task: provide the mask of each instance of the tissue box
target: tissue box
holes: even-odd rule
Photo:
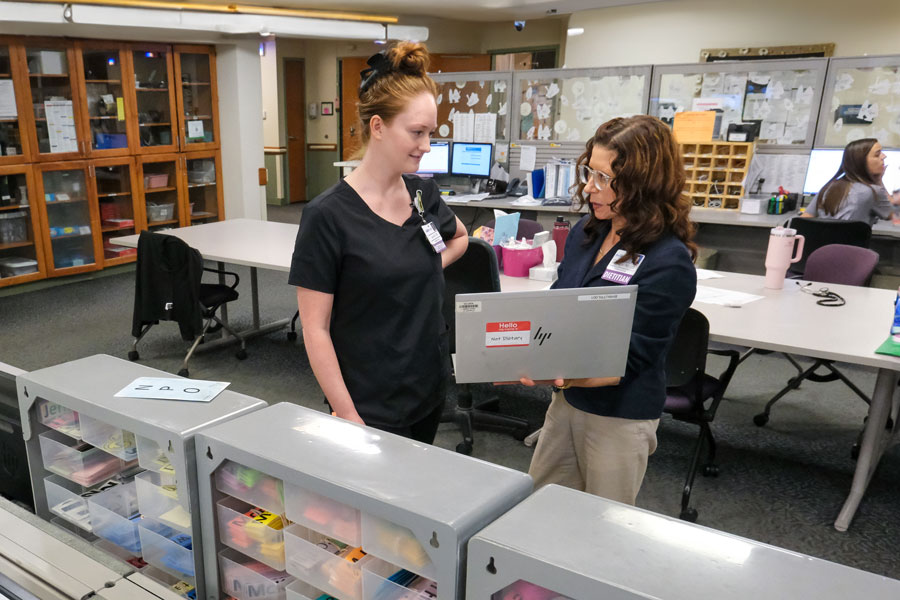
[[[558,263],[552,267],[546,267],[542,265],[533,266],[529,270],[529,278],[535,280],[553,282],[558,278],[557,271],[558,273]]]
[[[536,265],[540,265],[543,258],[543,251],[541,247],[525,249],[517,249],[502,247],[503,265],[503,270],[505,275],[513,277],[528,277],[530,268]]]

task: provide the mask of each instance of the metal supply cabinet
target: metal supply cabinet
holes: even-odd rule
[[[532,489],[532,479],[525,474],[283,402],[199,433],[196,438],[197,468],[208,598],[217,600],[227,593],[242,600],[253,598],[316,600],[323,591],[344,600],[383,598],[434,598],[426,592],[416,592],[385,580],[401,568],[437,583],[437,599],[451,600],[463,599],[466,542],[472,535],[525,498]],[[268,528],[252,523],[248,517],[259,515],[285,515],[284,529]],[[366,553],[358,562],[323,550],[344,543],[347,550]]]
[[[169,585],[183,580],[196,585],[202,597],[204,579],[197,489],[194,438],[198,431],[267,406],[264,401],[226,390],[207,403],[121,398],[114,395],[139,377],[175,377],[167,373],[101,354],[20,375],[16,383],[37,515],[66,526],[92,541],[105,550],[140,568],[143,561],[151,565],[140,570]]]
[[[545,487],[474,536],[469,543],[466,600],[628,600],[632,599],[689,600],[707,598],[793,600],[801,598],[822,600],[854,598],[893,599],[900,597],[900,581],[894,580],[735,536],[552,484]]]

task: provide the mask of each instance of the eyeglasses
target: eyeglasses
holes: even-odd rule
[[[596,170],[592,169],[586,164],[578,165],[578,174],[580,182],[585,185],[592,182],[597,191],[601,191],[609,187],[610,182],[612,178],[611,176]]]
[[[798,281],[796,284],[800,286],[800,291],[821,298],[817,301],[817,305],[836,307],[842,306],[846,304],[845,299],[838,294],[830,290],[826,287],[819,288],[818,290],[814,290],[811,283],[802,284]]]

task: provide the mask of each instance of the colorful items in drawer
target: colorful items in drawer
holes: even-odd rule
[[[191,527],[191,515],[180,505],[178,505],[157,517],[160,521],[182,529],[187,529]]]
[[[164,554],[161,558],[162,564],[168,568],[193,578],[195,573],[193,561],[193,556],[182,552],[176,552],[172,551]],[[188,550],[192,550],[192,540],[190,535],[170,530],[169,534],[164,536],[179,546]]]
[[[323,562],[319,565],[307,564],[303,566],[310,570],[317,568],[329,579],[327,583],[347,597],[355,597],[359,595],[361,571],[354,565],[367,555],[361,547],[352,547],[332,538],[326,537],[314,545],[328,553],[343,559],[345,561],[335,561],[331,560]]]
[[[567,597],[532,583],[523,580],[519,580],[491,595],[491,600],[572,600]]]
[[[271,598],[282,597],[284,587],[294,579],[285,573],[272,568],[264,564],[245,557],[234,556],[234,559],[220,553],[220,557],[224,558],[222,575],[225,591],[233,596],[237,596],[244,600],[249,600],[255,598]],[[249,570],[251,574],[245,573]]]
[[[72,447],[73,453],[56,455],[50,464],[45,463],[46,469],[85,487],[89,487],[96,484],[98,480],[107,478],[119,472],[123,465],[117,457],[96,450],[89,444],[82,442]]]
[[[284,507],[284,497],[283,484],[281,480],[263,473],[257,470],[229,461],[217,471],[218,489],[228,494],[259,504],[263,502],[248,500],[252,497],[271,499],[271,506],[264,506],[264,508],[281,513]]]
[[[102,530],[98,529],[97,534],[111,542],[134,553],[140,553],[141,550],[139,538],[135,535],[134,524],[141,520],[141,516],[139,513],[120,520],[110,520],[106,522]]]
[[[196,591],[195,587],[188,583],[183,581],[179,581],[172,585],[170,589],[179,595],[186,598],[194,600],[196,599]]]
[[[43,400],[40,400],[37,405],[38,411],[38,417],[41,423],[51,428],[77,439],[81,439],[81,430],[79,422],[79,417],[77,412],[55,403]]]
[[[232,542],[241,547],[247,549],[258,546],[258,551],[266,558],[282,563],[284,559],[284,541],[272,542],[269,530],[281,531],[284,525],[281,517],[260,508],[255,507],[246,511],[242,516],[249,517],[250,521],[237,516],[228,523],[229,531]]]
[[[431,560],[427,553],[410,530],[384,520],[378,519],[375,523],[375,527],[378,545],[383,547],[413,568],[424,568],[431,565]]]
[[[99,486],[87,490],[76,497],[70,497],[50,507],[51,511],[75,524],[86,531],[92,531],[91,522],[89,509],[87,505],[87,499],[95,495],[121,484],[122,482],[116,479],[111,479]]]
[[[332,534],[338,538],[353,541],[359,539],[359,511],[353,508],[323,497],[314,497],[310,494],[309,503],[303,508],[302,517],[312,529]]]
[[[100,443],[94,445],[105,451],[115,455],[119,456],[125,460],[131,461],[137,458],[137,451],[134,434],[125,430],[115,429],[116,433],[112,434]]]

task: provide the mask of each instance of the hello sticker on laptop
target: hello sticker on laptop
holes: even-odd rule
[[[629,260],[618,263],[619,260],[625,256],[626,252],[624,249],[619,249],[608,264],[607,268],[601,277],[601,279],[620,284],[627,285],[645,258],[644,254],[637,254],[633,261]]]
[[[507,322],[490,322],[486,324],[486,347],[491,348],[529,346],[531,339],[531,322],[527,321],[509,321]]]

